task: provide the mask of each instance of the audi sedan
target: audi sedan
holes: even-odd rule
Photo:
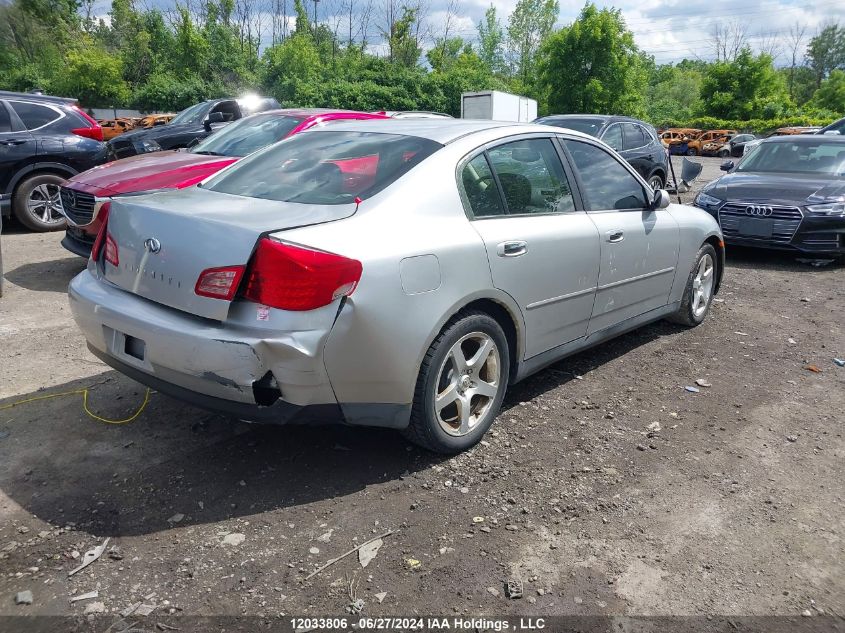
[[[768,138],[737,164],[729,160],[721,166],[727,174],[705,186],[696,198],[694,204],[710,212],[720,223],[726,242],[740,245],[782,250],[818,256],[845,255],[845,136],[793,135]]]
[[[717,222],[703,210],[670,204],[666,191],[654,190],[623,160],[595,137],[547,126],[475,121],[422,119],[343,123],[298,134],[249,156],[192,188],[114,200],[85,270],[70,282],[70,308],[93,353],[116,369],[164,393],[244,420],[276,423],[321,420],[398,429],[421,446],[444,453],[459,452],[477,443],[494,421],[508,386],[571,354],[658,319],[669,318],[690,327],[705,320],[722,275],[724,251]]]

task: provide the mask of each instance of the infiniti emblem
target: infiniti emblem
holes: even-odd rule
[[[756,216],[766,217],[771,216],[773,212],[773,208],[769,206],[761,206],[754,205],[745,207],[745,212],[747,215]]]
[[[144,247],[148,252],[153,253],[158,253],[161,249],[161,244],[159,240],[155,238],[147,238],[144,242]]]

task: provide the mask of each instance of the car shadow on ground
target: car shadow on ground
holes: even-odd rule
[[[827,256],[818,256],[799,254],[794,252],[728,245],[726,252],[727,265],[733,268],[742,269],[763,269],[799,273],[815,273],[819,271],[841,269],[845,268],[845,258],[835,258]],[[825,262],[822,266],[815,266],[809,263],[798,261],[800,259]],[[826,263],[832,258],[832,262]]]
[[[411,446],[396,431],[338,426],[263,426],[244,424],[188,405],[154,392],[139,418],[127,424],[105,424],[85,414],[81,393],[73,393],[90,386],[89,409],[105,418],[119,420],[130,417],[144,401],[144,387],[112,370],[102,374],[26,395],[0,400],[0,491],[30,513],[59,527],[72,524],[78,529],[101,536],[122,536],[154,533],[173,526],[167,520],[181,513],[180,525],[205,524],[350,495],[372,485],[399,480],[401,476],[434,466],[447,459]],[[653,339],[679,331],[669,324],[655,324],[572,357],[511,388],[502,412],[544,393]],[[4,405],[34,399],[7,409]],[[69,394],[41,399],[52,394]]]
[[[6,272],[4,276],[7,281],[28,290],[40,292],[59,292],[66,293],[70,280],[85,268],[88,261],[80,257],[68,257],[52,260],[25,264]]]

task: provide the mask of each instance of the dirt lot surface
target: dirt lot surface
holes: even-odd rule
[[[3,237],[7,286],[0,304],[0,615],[114,613],[138,602],[156,606],[156,614],[343,615],[353,598],[364,600],[362,615],[461,614],[669,614],[792,615],[845,614],[844,487],[845,370],[832,362],[845,356],[845,268],[840,263],[813,269],[787,255],[731,250],[722,290],[706,323],[691,331],[661,322],[569,359],[513,387],[491,432],[477,449],[447,460],[416,449],[391,432],[349,428],[261,427],[234,422],[155,393],[136,421],[121,425],[108,425],[85,415],[81,390],[89,388],[89,408],[106,419],[125,419],[140,407],[146,390],[88,354],[70,316],[64,289],[85,262],[60,248],[60,234],[31,234],[15,229]],[[353,554],[305,581],[308,574],[349,548],[393,529],[365,570]],[[109,538],[106,554],[70,578],[85,552]],[[524,582],[524,598],[508,600],[503,583],[516,577]],[[95,590],[100,597],[69,604],[68,597]],[[32,605],[15,605],[15,595],[31,590]],[[707,174],[719,173],[710,160]]]

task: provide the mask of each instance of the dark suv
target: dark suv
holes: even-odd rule
[[[635,168],[654,190],[663,189],[666,184],[669,166],[667,150],[660,141],[656,130],[649,124],[633,118],[621,116],[585,114],[551,115],[536,119],[534,123],[570,129],[590,135],[600,139],[616,151]]]
[[[65,223],[59,199],[59,183],[72,176],[106,161],[107,155],[102,130],[98,123],[77,106],[76,100],[42,95],[0,91],[0,213],[7,216],[13,213],[20,222],[30,229],[44,231],[64,229]]]
[[[139,154],[163,150],[169,150],[187,147],[195,141],[202,140],[214,131],[231,122],[252,114],[281,107],[275,99],[263,97],[247,97],[240,99],[229,98],[209,100],[194,105],[182,111],[167,124],[150,128],[133,131],[119,135],[108,142],[110,158],[119,159]]]

